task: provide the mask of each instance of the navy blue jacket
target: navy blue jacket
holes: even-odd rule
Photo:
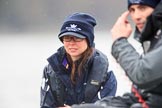
[[[83,73],[80,77],[77,77],[77,81],[75,85],[73,85],[70,79],[70,69],[71,71],[70,65],[67,60],[65,52],[64,47],[60,47],[57,52],[50,57],[48,59],[49,64],[45,67],[44,71],[43,76],[41,91],[41,108],[54,108],[59,106],[63,106],[63,104],[71,105],[75,104],[88,103],[92,103],[104,97],[109,96],[114,96],[116,92],[117,86],[117,82],[115,77],[112,71],[108,71],[108,60],[106,56],[102,53],[99,51],[95,49],[95,50],[92,56],[87,61],[84,66]],[[77,62],[76,60],[76,64],[79,64],[80,60],[78,60]]]

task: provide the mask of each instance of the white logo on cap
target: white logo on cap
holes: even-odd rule
[[[67,30],[70,31],[80,31],[81,29],[82,28],[77,28],[77,25],[74,24],[70,24],[70,27],[66,27]]]

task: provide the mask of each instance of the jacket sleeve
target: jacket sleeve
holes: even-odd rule
[[[51,66],[49,65],[45,67],[43,73],[42,82],[41,89],[40,93],[41,91],[40,95],[41,94],[40,108],[55,108],[56,106],[55,107],[56,103],[55,105],[56,102],[54,97],[53,96],[51,88],[48,82],[49,82],[48,74],[52,71],[51,68]]]
[[[105,97],[108,96],[115,96],[117,88],[117,81],[115,76],[113,72],[114,71],[110,71],[109,73],[108,71],[108,74],[106,82],[102,85],[101,89],[98,94],[98,98],[100,95],[101,98],[100,99]]]
[[[117,81],[115,76],[113,72],[114,71],[110,71],[109,73],[108,71],[107,79],[102,85],[100,90],[98,92],[93,101],[94,102],[103,98],[107,96],[115,96],[117,88]]]
[[[129,78],[137,85],[142,88],[147,88],[151,86],[149,85],[160,84],[158,83],[162,82],[162,67],[161,69],[162,63],[162,56],[161,58],[162,52],[162,45],[160,45],[155,49],[149,52],[144,56],[140,56],[132,46],[127,40],[126,38],[120,38],[113,43],[112,48],[112,54],[117,61],[125,71]],[[161,39],[160,42],[162,41]]]

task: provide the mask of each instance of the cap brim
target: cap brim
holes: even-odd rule
[[[70,36],[74,36],[80,38],[86,38],[86,37],[80,34],[73,32],[66,32],[60,35],[59,36],[60,39],[61,37],[69,35]]]

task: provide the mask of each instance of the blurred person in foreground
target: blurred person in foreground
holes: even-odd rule
[[[105,54],[95,48],[94,43],[94,28],[96,24],[96,20],[90,14],[82,13],[75,13],[68,16],[65,20],[61,28],[60,32],[58,36],[60,40],[64,45],[58,49],[56,53],[55,53],[47,59],[49,64],[45,68],[43,74],[42,84],[41,91],[41,108],[55,108],[57,107],[62,108],[67,107],[74,104],[88,103],[92,103],[107,96],[115,96],[117,87],[117,83],[116,78],[113,71],[109,71],[109,66],[108,59]]]
[[[103,99],[98,101],[94,104],[74,105],[73,104],[72,108],[162,108],[162,1],[158,0],[128,0],[128,11],[124,12],[118,19],[114,25],[111,31],[113,40],[114,40],[112,47],[112,54],[116,60],[121,66],[125,71],[126,74],[131,81],[132,85],[131,93],[126,93],[121,96],[111,97],[107,97]],[[144,55],[139,55],[132,45],[128,42],[128,38],[132,32],[132,28],[128,20],[129,14],[136,26],[135,34],[135,38],[142,44],[144,51]],[[148,48],[147,50],[144,48]]]

